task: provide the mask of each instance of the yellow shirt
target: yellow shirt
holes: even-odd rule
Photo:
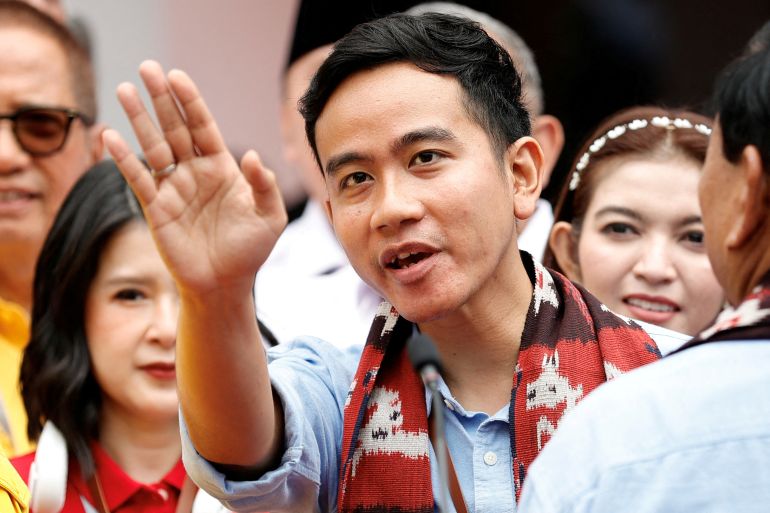
[[[5,513],[23,513],[27,512],[30,498],[30,494],[28,489],[24,482],[7,459],[0,450],[0,512]]]
[[[26,311],[20,305],[6,301],[0,298],[0,448],[10,457],[30,452],[32,448],[26,436],[27,417],[19,389],[19,372],[24,349],[29,339],[29,317]],[[11,432],[7,432],[9,427]]]

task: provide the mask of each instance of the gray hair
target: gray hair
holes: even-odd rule
[[[415,6],[405,11],[405,14],[414,15],[419,15],[429,12],[461,16],[477,23],[494,39],[508,51],[522,79],[525,103],[532,117],[542,114],[544,110],[544,94],[542,89],[541,78],[532,51],[515,31],[505,24],[487,14],[462,5],[450,2],[426,2]]]

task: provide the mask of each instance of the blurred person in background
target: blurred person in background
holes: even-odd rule
[[[29,312],[32,307],[32,286],[35,262],[48,230],[61,203],[77,178],[102,156],[101,127],[95,123],[96,107],[93,70],[87,53],[67,29],[54,19],[23,2],[0,0],[0,443],[9,455],[27,452],[29,446],[25,431],[26,419],[18,386],[19,366],[28,336]]]
[[[601,123],[588,138],[575,159],[569,179],[564,185],[555,211],[556,221],[551,234],[545,264],[584,286],[616,313],[692,336],[712,323],[724,303],[724,294],[706,254],[701,208],[698,203],[697,188],[711,131],[711,120],[693,112],[652,107],[635,107],[618,112]],[[676,347],[660,347],[664,354]]]
[[[30,341],[25,352],[21,373],[22,392],[29,417],[28,435],[36,441],[50,422],[61,432],[70,461],[59,473],[67,476],[66,490],[51,490],[38,478],[34,492],[64,495],[63,513],[84,512],[85,503],[103,513],[189,512],[197,489],[187,477],[182,464],[175,366],[179,298],[174,281],[159,256],[138,203],[112,160],[97,164],[78,181],[63,204],[41,252],[36,271]],[[30,480],[30,467],[34,461],[39,470],[53,461],[42,442],[34,452],[11,460],[23,477]]]

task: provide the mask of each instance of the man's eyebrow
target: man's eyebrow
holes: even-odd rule
[[[370,158],[363,154],[358,152],[347,152],[331,157],[327,162],[324,171],[325,175],[331,176],[343,166],[352,162],[357,162],[371,160]]]
[[[424,128],[418,129],[407,133],[392,143],[391,150],[396,153],[409,146],[418,142],[425,141],[456,141],[457,137],[449,130],[439,127],[430,126]],[[331,157],[327,162],[324,171],[326,175],[331,176],[343,166],[352,162],[371,161],[371,157],[358,152],[353,151],[344,153]]]
[[[413,144],[424,141],[428,141],[447,142],[456,141],[457,137],[450,131],[440,127],[430,126],[406,133],[399,139],[392,144],[392,149],[395,154],[403,149]]]

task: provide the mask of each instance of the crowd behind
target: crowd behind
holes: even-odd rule
[[[59,3],[0,0],[0,490],[0,511],[50,512],[219,511],[766,511],[770,498],[770,190],[770,21],[764,24],[716,80],[711,113],[654,105],[630,106],[603,119],[578,149],[554,206],[541,197],[562,151],[565,128],[548,110],[535,57],[522,39],[505,23],[456,3],[432,2],[360,25],[343,38],[291,57],[282,78],[281,131],[287,165],[300,175],[309,199],[301,215],[290,223],[273,175],[253,150],[235,162],[191,77],[146,60],[139,71],[154,108],[154,120],[131,83],[120,85],[116,93],[144,153],[134,156],[120,135],[99,122],[90,50],[70,29]],[[405,349],[418,332],[433,339],[444,362],[435,388],[425,388]],[[429,427],[437,414],[446,420],[448,479],[436,462],[444,450]],[[438,413],[429,398],[441,393]]]

